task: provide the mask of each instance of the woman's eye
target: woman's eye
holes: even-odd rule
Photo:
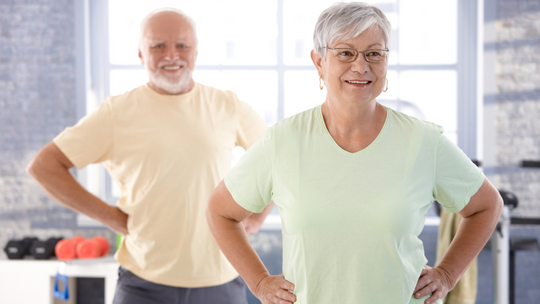
[[[370,52],[366,55],[375,57],[382,56],[382,54],[378,52],[374,51]]]
[[[350,51],[343,51],[338,54],[340,56],[354,56],[352,52]]]

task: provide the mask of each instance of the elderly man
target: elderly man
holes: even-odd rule
[[[124,237],[115,257],[121,265],[114,303],[190,303],[235,304],[246,303],[245,284],[220,251],[209,230],[203,214],[208,197],[230,168],[230,151],[237,145],[247,149],[264,134],[267,126],[249,105],[237,99],[235,93],[222,91],[194,82],[192,74],[197,56],[197,39],[193,21],[177,9],[161,9],[151,13],[142,21],[139,56],[149,75],[149,83],[118,96],[108,97],[96,111],[86,116],[73,127],[67,128],[37,154],[28,166],[28,171],[51,196],[65,206],[99,221]],[[80,186],[67,170],[73,167],[82,168],[89,164],[102,162],[121,189],[122,195],[116,206],[109,205]],[[253,233],[257,231],[270,208],[265,213],[246,222],[245,229]]]

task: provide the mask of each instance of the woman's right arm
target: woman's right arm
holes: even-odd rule
[[[246,232],[241,222],[252,214],[243,208],[235,202],[232,196],[222,181],[213,192],[209,200],[206,210],[206,218],[211,231],[219,247],[232,265],[245,281],[252,293],[264,304],[270,303],[283,304],[291,304],[296,301],[296,297],[290,291],[294,291],[294,285],[286,280],[283,275],[271,276],[266,268],[249,242]]]

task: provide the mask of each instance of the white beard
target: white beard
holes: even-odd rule
[[[178,80],[172,80],[167,77],[161,73],[161,68],[162,66],[171,64],[171,62],[163,62],[159,64],[159,69],[154,73],[152,73],[147,69],[150,80],[155,86],[164,91],[170,94],[178,94],[183,91],[185,87],[189,85],[192,75],[192,71],[187,68],[187,64],[184,62],[173,62],[183,66],[184,71]]]

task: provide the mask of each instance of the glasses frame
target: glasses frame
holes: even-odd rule
[[[349,48],[335,48],[325,47],[325,49],[332,50],[350,50],[355,52],[355,55],[353,60],[349,61],[344,61],[337,59],[338,61],[346,63],[350,63],[356,61],[357,58],[359,53],[362,53],[363,56],[365,61],[369,63],[379,63],[384,61],[385,60],[377,61],[369,61],[365,53],[369,51],[378,51],[385,52],[385,58],[386,60],[389,50],[388,48],[382,49],[370,49],[363,51],[359,51],[355,49]]]

